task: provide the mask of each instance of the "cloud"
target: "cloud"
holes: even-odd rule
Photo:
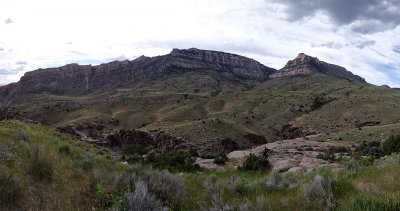
[[[360,49],[364,49],[366,47],[372,46],[377,42],[373,40],[364,40],[360,41],[355,41],[349,44],[355,47]]]
[[[0,51],[4,51],[5,49],[0,47]]]
[[[398,25],[400,25],[400,0],[342,0],[272,0],[272,1],[286,5],[286,11],[287,19],[291,21],[296,21],[305,18],[314,16],[319,12],[323,12],[327,14],[336,25],[340,26],[354,24],[351,28],[355,32],[367,34],[383,31],[394,28]]]
[[[169,53],[172,48],[197,48],[229,52],[252,58],[270,67],[281,69],[289,59],[293,59],[299,52],[304,52],[325,61],[345,67],[350,71],[363,77],[370,83],[391,85],[400,84],[400,80],[390,76],[395,72],[374,64],[388,64],[392,61],[398,68],[400,47],[399,0],[277,0],[256,0],[246,1],[218,0],[195,0],[191,1],[179,0],[141,0],[135,1],[121,0],[120,4],[113,4],[106,1],[99,1],[94,7],[90,2],[75,0],[61,0],[54,4],[42,4],[32,1],[25,2],[29,11],[19,9],[19,3],[15,0],[0,9],[0,14],[7,14],[15,20],[22,20],[7,30],[1,30],[9,26],[0,24],[1,35],[0,46],[5,49],[0,55],[0,69],[11,71],[21,66],[15,63],[21,60],[28,61],[23,71],[14,75],[0,76],[1,83],[18,81],[24,71],[40,68],[61,66],[73,62],[81,64],[96,64],[106,62],[108,58],[119,59],[120,54],[130,59],[139,55],[155,56]],[[79,11],[74,5],[80,4]],[[27,31],[35,32],[26,36]]]
[[[19,61],[15,63],[18,65],[26,65],[29,63],[26,61]]]
[[[15,68],[0,68],[0,75],[14,75],[22,71],[24,71],[24,66],[19,66]]]
[[[393,52],[398,53],[400,54],[400,45],[398,46],[394,46],[392,50]]]
[[[14,23],[12,22],[14,21],[10,18],[7,18],[4,23],[7,25],[8,24]]]
[[[367,47],[373,46],[376,42],[377,41],[371,40],[360,40],[356,41],[353,41],[345,43],[335,42],[330,42],[319,44],[311,44],[312,47],[324,47],[332,49],[341,49],[344,47],[355,47],[359,49],[363,49]]]
[[[311,44],[312,47],[324,47],[334,49],[341,49],[343,46],[343,44],[338,42],[326,42],[328,43],[318,44]]]
[[[385,23],[380,20],[356,20],[356,21],[350,24],[349,26],[352,31],[364,34],[369,34],[384,31],[391,29],[396,27],[396,25],[392,22]]]

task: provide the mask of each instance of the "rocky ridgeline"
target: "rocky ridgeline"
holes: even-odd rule
[[[271,74],[269,78],[277,78],[297,76],[305,76],[317,73],[320,73],[342,79],[346,79],[352,81],[357,81],[365,83],[365,80],[359,76],[353,74],[349,71],[342,67],[324,62],[319,60],[318,58],[309,56],[301,52],[294,60],[290,60],[285,66],[285,67],[275,73]]]
[[[139,81],[143,81],[160,80],[170,75],[178,74],[191,71],[204,71],[209,73],[211,71],[228,80],[241,82],[246,81],[256,81],[261,82],[269,79],[285,77],[309,75],[319,73],[353,81],[365,82],[364,79],[351,73],[342,67],[321,61],[314,57],[308,56],[302,53],[296,58],[288,62],[284,68],[279,71],[268,67],[252,59],[237,55],[228,53],[190,48],[182,50],[177,49],[173,49],[170,54],[154,57],[147,57],[143,56],[131,61],[115,61],[95,66],[87,65],[69,64],[61,67],[55,68],[40,69],[26,73],[19,82],[0,87],[0,101],[6,102],[19,93],[46,93],[76,95],[83,94],[92,91],[129,85]]]
[[[80,94],[99,89],[104,89],[127,85],[131,84],[138,81],[159,79],[169,75],[179,73],[191,71],[214,71],[218,73],[222,76],[230,79],[257,80],[266,80],[270,74],[276,71],[263,65],[256,61],[242,56],[221,52],[193,49],[183,50],[173,49],[171,53],[163,56],[151,57],[142,56],[132,61],[116,61],[96,66],[87,65],[69,64],[61,67],[55,68],[40,69],[26,73],[18,83],[0,87],[0,100],[4,99],[16,90],[26,93],[34,93],[49,92],[57,94]]]

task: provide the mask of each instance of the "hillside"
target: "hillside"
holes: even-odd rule
[[[399,196],[399,156],[395,154],[378,159],[368,166],[364,166],[353,160],[346,160],[348,168],[337,173],[324,169],[318,169],[305,173],[269,173],[265,171],[242,171],[210,172],[205,170],[175,174],[166,170],[160,171],[141,164],[129,165],[120,161],[121,156],[103,147],[92,145],[72,139],[44,126],[13,121],[0,121],[0,210],[170,210],[214,210],[223,208],[225,210],[320,210],[324,209],[361,211],[369,209],[376,210],[397,210],[400,205]]]
[[[306,135],[332,133],[367,126],[394,124],[399,122],[400,93],[392,89],[370,85],[362,79],[341,67],[320,61],[316,58],[301,54],[280,70],[269,68],[251,59],[236,55],[219,52],[194,49],[182,50],[175,49],[169,54],[152,58],[142,57],[132,61],[114,62],[97,66],[82,66],[73,64],[62,67],[33,71],[25,74],[18,83],[11,84],[0,88],[0,95],[3,117],[15,117],[32,120],[56,127],[74,126],[78,130],[93,138],[104,140],[107,136],[121,129],[137,129],[151,133],[166,132],[189,143],[198,149],[213,148],[215,143],[226,142],[233,143],[229,150],[246,148],[282,139],[301,137]]]

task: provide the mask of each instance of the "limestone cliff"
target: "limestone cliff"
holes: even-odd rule
[[[48,92],[58,94],[81,94],[90,91],[127,85],[138,81],[158,79],[168,75],[190,71],[213,71],[224,77],[233,79],[262,81],[268,79],[269,75],[277,70],[267,67],[252,59],[237,55],[221,52],[195,49],[181,50],[173,49],[171,53],[163,56],[151,57],[145,57],[143,56],[131,61],[116,61],[95,66],[87,65],[70,64],[56,68],[40,69],[26,73],[14,88],[24,92],[35,93]],[[10,92],[9,88],[0,88],[0,93],[3,97]]]
[[[294,60],[290,60],[285,66],[285,67],[275,73],[271,74],[269,78],[277,78],[297,76],[305,76],[317,73],[321,73],[327,75],[335,77],[352,81],[357,81],[365,83],[365,80],[359,76],[355,75],[348,71],[344,68],[337,65],[330,64],[319,60],[318,58],[309,56],[301,52]]]

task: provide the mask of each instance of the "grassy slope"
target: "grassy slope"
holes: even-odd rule
[[[15,107],[19,110],[24,111],[26,116],[50,125],[61,125],[91,121],[104,123],[108,126],[105,130],[124,128],[140,128],[145,130],[162,129],[187,138],[196,143],[223,136],[231,138],[246,146],[251,144],[242,136],[248,133],[252,133],[264,136],[269,142],[280,138],[282,126],[291,123],[297,126],[303,126],[318,133],[335,132],[355,128],[360,123],[371,121],[380,121],[382,125],[399,123],[400,117],[400,93],[390,89],[341,80],[322,75],[316,75],[309,77],[301,77],[274,79],[252,87],[225,80],[216,75],[187,73],[158,81],[139,83],[131,86],[113,90],[100,91],[77,97],[67,96],[58,96],[45,94],[24,96],[15,101]],[[316,94],[323,94],[334,100],[316,111],[311,111],[312,96]]]
[[[0,147],[2,154],[0,166],[1,172],[7,175],[11,174],[16,180],[21,190],[19,196],[14,199],[16,203],[13,209],[34,210],[88,210],[95,205],[91,196],[91,185],[93,178],[93,170],[84,170],[85,162],[94,162],[90,165],[96,165],[96,169],[104,171],[114,166],[115,172],[121,171],[121,166],[116,165],[115,161],[119,156],[109,150],[73,140],[65,136],[57,134],[53,130],[36,125],[28,125],[15,121],[0,121]],[[51,163],[46,167],[54,171],[52,177],[44,180],[36,178],[36,174],[32,174],[32,162],[34,154],[34,150],[40,148],[39,156],[44,162]],[[2,201],[2,206],[9,206]],[[51,175],[49,172],[45,175]],[[64,151],[60,150],[62,147]]]
[[[106,206],[103,202],[112,199],[125,200],[127,188],[122,187],[116,191],[117,183],[128,185],[128,183],[120,182],[132,175],[148,175],[145,177],[161,173],[138,166],[126,166],[118,163],[118,155],[105,149],[80,142],[58,134],[52,130],[38,125],[28,125],[15,121],[0,121],[0,146],[1,152],[0,175],[11,174],[21,189],[19,197],[13,197],[14,206],[1,202],[2,209],[13,209],[18,208],[32,210],[88,210],[96,206],[99,210],[112,207],[119,208],[124,207],[114,201]],[[289,173],[280,175],[264,173],[255,173],[238,171],[193,173],[187,173],[175,177],[183,179],[184,184],[183,188],[185,193],[179,200],[182,202],[173,206],[175,210],[198,210],[202,208],[206,208],[222,206],[242,210],[246,207],[254,210],[278,210],[320,210],[327,206],[328,201],[332,202],[338,210],[397,210],[400,206],[400,184],[397,178],[400,176],[400,155],[395,155],[378,160],[373,166],[363,167],[352,173],[345,170],[339,173],[333,173],[322,169],[308,173],[301,174]],[[36,146],[40,146],[46,151],[42,156],[53,161],[54,173],[51,179],[39,180],[31,173],[32,151]],[[332,195],[324,193],[330,193],[326,187],[319,192],[318,183],[312,182],[315,175],[322,175],[325,181],[331,181]],[[1,198],[6,189],[11,189],[0,180]],[[88,155],[92,155],[92,165],[88,166]],[[317,201],[307,201],[316,194]],[[316,184],[317,190],[310,191]],[[270,180],[270,188],[266,185]],[[67,144],[70,150],[65,150]],[[99,190],[109,190],[104,192]]]

